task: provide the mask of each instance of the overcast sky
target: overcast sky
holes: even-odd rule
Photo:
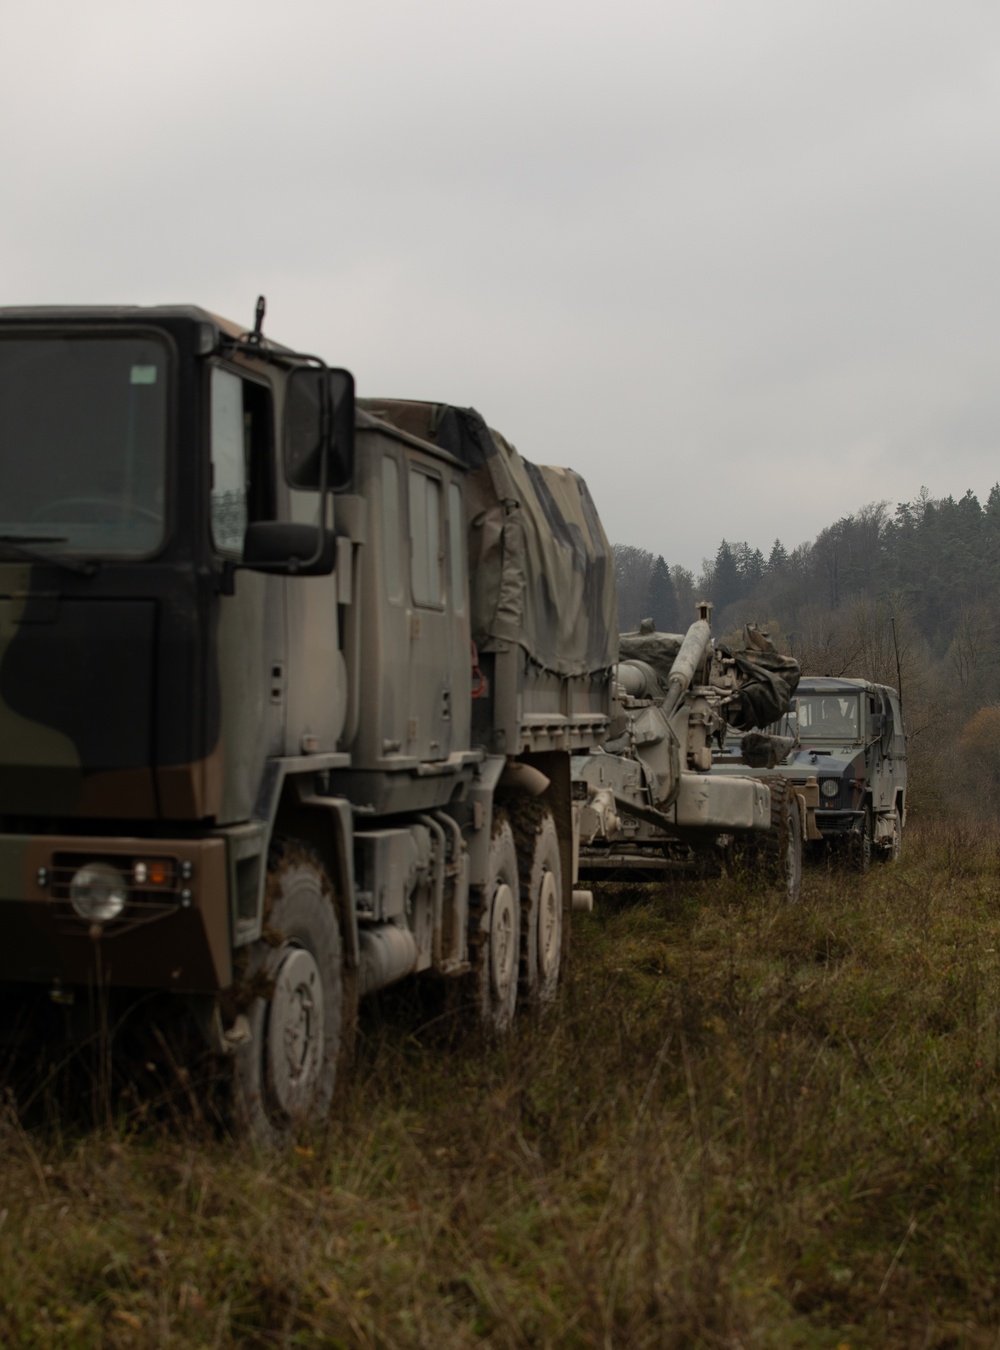
[[[258,292],[267,294],[269,335],[353,369],[359,392],[473,404],[530,459],[574,466],[587,478],[609,535],[695,569],[721,538],[792,547],[868,501],[975,491],[982,501],[1000,473],[1000,381],[997,374],[1000,299],[1000,7],[995,0],[620,0],[354,0],[174,0],[162,6],[135,0],[5,0],[0,9],[0,249],[4,303],[195,302],[249,324]]]

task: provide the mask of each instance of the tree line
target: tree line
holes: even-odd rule
[[[953,772],[968,784],[971,772],[978,806],[1000,810],[1000,542],[1000,484],[996,484],[982,505],[971,490],[960,497],[935,498],[924,488],[913,502],[871,502],[823,529],[813,541],[788,548],[777,538],[766,551],[745,541],[722,540],[697,575],[632,545],[614,545],[621,631],[633,629],[647,616],[664,631],[683,631],[694,618],[694,601],[703,598],[714,603],[713,630],[723,641],[738,643],[743,624],[751,620],[770,632],[780,649],[797,657],[805,673],[864,677],[901,688],[911,740],[910,755],[926,802],[935,796],[931,780]]]

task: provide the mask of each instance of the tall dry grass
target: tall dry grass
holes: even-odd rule
[[[821,868],[808,873],[801,905],[728,881],[608,893],[595,913],[575,924],[572,974],[557,1009],[507,1044],[483,1049],[439,1002],[404,989],[368,1009],[355,1077],[329,1127],[281,1158],[254,1156],[199,1120],[183,1082],[168,1105],[105,1093],[95,1125],[92,1105],[31,1125],[9,1104],[0,1120],[0,1337],[6,1344],[47,1346],[644,1347],[992,1346],[1000,1343],[1000,884],[1000,837],[994,827],[951,825],[913,835],[901,864],[858,877]],[[162,1055],[145,1069],[166,1086],[179,1070]]]

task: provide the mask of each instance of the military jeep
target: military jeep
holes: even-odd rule
[[[731,737],[715,756],[715,770],[746,773],[748,765],[803,785],[814,779],[819,789],[815,823],[826,845],[841,849],[864,870],[873,858],[893,860],[899,857],[906,818],[906,741],[900,697],[895,689],[860,679],[803,676],[787,714],[762,737]],[[769,763],[758,762],[764,750]]]

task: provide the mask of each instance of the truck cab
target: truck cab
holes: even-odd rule
[[[223,987],[233,979],[233,948],[260,935],[267,835],[273,804],[261,803],[269,764],[289,765],[307,754],[336,757],[347,709],[332,531],[318,527],[322,490],[313,465],[293,459],[308,449],[311,361],[240,340],[240,329],[193,307],[1,310],[0,325],[0,906],[9,936],[0,958],[0,979],[73,983],[91,973],[98,929],[118,981],[183,990]],[[345,371],[336,377],[345,425],[333,436],[348,476],[353,432],[353,386]]]

